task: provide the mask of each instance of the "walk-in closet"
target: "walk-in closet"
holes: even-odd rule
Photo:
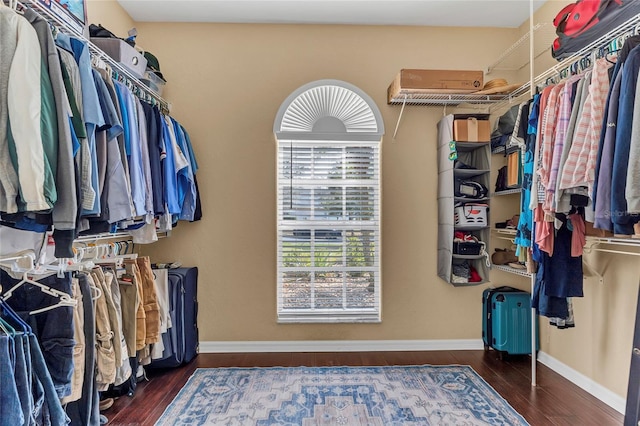
[[[640,84],[640,2],[634,0],[524,1],[303,1],[3,0],[0,4],[0,425],[366,425],[487,424],[520,425],[636,425],[640,419],[640,181]]]

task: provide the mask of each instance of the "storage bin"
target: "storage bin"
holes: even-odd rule
[[[487,213],[488,207],[485,205],[466,204],[461,206],[455,207],[454,212],[454,217],[455,225],[460,226],[487,226],[488,221],[487,218]]]
[[[146,70],[144,76],[141,80],[141,82],[154,91],[159,95],[162,96],[163,89],[166,83],[165,81],[158,76],[152,71]]]
[[[490,142],[490,124],[488,120],[480,119],[473,117],[469,117],[467,118],[454,120],[453,136],[455,141],[462,142]]]
[[[481,251],[483,244],[478,242],[462,242],[454,241],[453,246],[453,254],[462,255],[479,255]]]
[[[109,56],[132,72],[136,77],[141,78],[143,77],[147,66],[147,60],[141,53],[121,39],[112,38],[91,37],[91,42],[106,53]]]

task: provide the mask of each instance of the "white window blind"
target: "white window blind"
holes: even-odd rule
[[[283,322],[380,322],[380,161],[379,142],[359,141],[330,141],[278,140],[278,321]]]

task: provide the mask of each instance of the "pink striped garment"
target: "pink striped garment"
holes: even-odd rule
[[[552,88],[547,102],[547,106],[544,112],[542,137],[541,144],[541,166],[538,172],[539,178],[539,182],[545,189],[548,189],[553,157],[553,151],[555,131],[557,123],[559,105],[558,100],[560,92],[564,86],[564,83],[560,83]],[[547,194],[545,190],[545,200],[538,200],[542,202],[546,211],[547,200],[546,202]]]
[[[584,105],[582,113],[575,128],[574,139],[561,176],[560,189],[566,189],[587,186],[590,195],[592,192],[592,188],[595,178],[595,171],[602,127],[603,115],[610,84],[608,71],[612,64],[603,58],[596,61],[594,66],[588,95]]]

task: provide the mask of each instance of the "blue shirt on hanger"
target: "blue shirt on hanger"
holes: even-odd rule
[[[82,106],[83,116],[85,123],[91,159],[91,171],[90,178],[91,186],[95,194],[92,209],[82,209],[82,216],[93,216],[100,213],[100,197],[98,179],[98,168],[95,141],[95,134],[96,128],[104,125],[104,119],[94,81],[91,65],[90,53],[85,42],[62,33],[57,36],[56,41],[59,46],[73,53],[75,59],[78,64],[82,89]]]
[[[181,208],[179,219],[192,221],[194,216],[195,209],[196,193],[191,162],[188,162],[187,166],[178,171],[178,191],[179,201]],[[178,147],[186,158],[190,158],[184,134],[180,125],[175,119],[171,118]]]
[[[129,130],[125,134],[125,145],[129,145],[129,150],[127,153],[129,168],[129,174],[132,198],[135,210],[136,216],[144,216],[146,213],[145,203],[146,193],[146,189],[143,171],[142,158],[138,125],[135,102],[131,91],[123,84],[118,81],[114,82],[119,100],[122,101],[121,108],[123,117],[122,118],[123,123],[127,122],[124,127]]]
[[[161,120],[162,128],[162,140],[164,147],[164,152],[165,156],[162,160],[164,181],[164,193],[165,203],[167,207],[167,211],[172,215],[178,215],[181,211],[181,206],[178,197],[178,193],[177,174],[174,161],[174,151],[172,147],[173,143],[173,135],[170,131],[167,123],[163,116]]]

